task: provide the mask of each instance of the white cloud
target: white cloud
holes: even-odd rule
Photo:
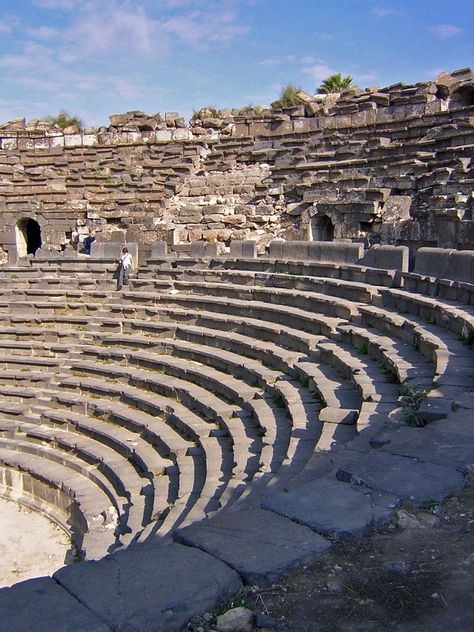
[[[395,8],[391,7],[376,6],[372,9],[372,13],[379,18],[384,18],[392,16],[398,16],[405,15],[405,12]]]
[[[149,18],[143,8],[131,5],[127,2],[103,2],[99,5],[87,5],[85,10],[80,13],[65,34],[65,39],[70,43],[66,48],[69,52],[76,51],[78,57],[100,53],[123,51],[134,53],[149,54],[157,47],[157,32],[158,22]]]
[[[332,75],[337,73],[339,71],[332,68],[325,64],[315,64],[310,66],[303,68],[302,72],[310,77],[316,81],[322,81]]]
[[[81,0],[34,0],[34,4],[39,7],[45,9],[49,9],[56,10],[54,9],[65,10],[69,10],[79,5]]]
[[[49,91],[57,89],[57,82],[45,79],[38,78],[32,77],[26,77],[20,76],[16,82],[21,85],[42,91]]]
[[[280,64],[282,60],[275,58],[268,58],[257,62],[256,66],[257,65],[266,68],[268,68],[276,66]]]
[[[19,70],[23,70],[34,69],[41,72],[45,63],[47,63],[50,56],[50,49],[40,44],[30,43],[25,46],[23,52],[19,54],[11,54],[3,56],[0,60],[0,67],[8,71],[15,72]]]
[[[231,9],[225,7],[214,11],[202,11],[198,10],[168,19],[163,24],[164,31],[189,44],[194,44],[204,45],[209,42],[223,42],[231,40],[238,36],[248,32],[248,27],[238,24],[235,12]]]
[[[462,28],[454,25],[446,24],[438,24],[430,27],[429,26],[429,30],[435,34],[438,37],[442,39],[448,39],[455,36],[463,33],[464,31]]]
[[[40,27],[27,29],[27,34],[35,38],[47,40],[52,38],[58,35],[58,30],[55,28],[47,26],[42,26]]]

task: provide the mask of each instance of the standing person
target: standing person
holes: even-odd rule
[[[124,285],[128,285],[130,272],[133,262],[132,256],[125,246],[122,250],[122,254],[118,263],[118,267],[116,272],[117,276],[117,290],[121,290]]]
[[[90,255],[92,242],[93,243],[96,239],[96,231],[92,230],[88,236],[83,240],[83,248],[84,254]]]

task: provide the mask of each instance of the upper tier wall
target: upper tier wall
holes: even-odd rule
[[[435,82],[425,82],[409,85],[400,83],[384,88],[353,89],[340,94],[319,95],[313,96],[300,92],[300,105],[294,107],[274,109],[262,107],[215,111],[204,108],[188,123],[176,112],[152,115],[136,111],[110,117],[111,126],[79,130],[73,126],[63,131],[46,121],[36,120],[26,123],[25,119],[17,119],[0,126],[0,147],[5,150],[40,149],[82,146],[181,142],[193,139],[215,139],[233,137],[252,137],[297,134],[326,129],[334,130],[389,123],[394,120],[409,120],[458,109],[474,104],[474,76],[470,69],[463,69],[449,73],[442,73]]]
[[[408,86],[400,84],[380,89],[355,90],[322,98],[301,94],[301,106],[277,111],[220,111],[220,115],[205,109],[188,125],[177,113],[150,116],[137,112],[112,116],[109,128],[61,131],[38,121],[18,120],[0,127],[0,260],[13,259],[31,249],[28,220],[33,219],[41,231],[41,243],[60,249],[81,241],[91,226],[99,229],[99,240],[137,241],[145,245],[164,238],[172,246],[204,239],[228,246],[231,240],[255,239],[261,252],[275,237],[290,240],[345,240],[410,246],[411,251],[422,245],[474,249],[474,224],[472,213],[474,126],[474,85],[472,71],[464,70],[440,77],[436,82]]]

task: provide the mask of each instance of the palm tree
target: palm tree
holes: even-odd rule
[[[332,75],[324,80],[318,90],[318,93],[322,94],[335,93],[339,93],[357,86],[353,82],[352,76],[348,75],[343,78],[341,73],[337,73]]]

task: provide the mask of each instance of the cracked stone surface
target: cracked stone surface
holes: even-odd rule
[[[284,492],[264,500],[264,507],[304,524],[321,534],[333,537],[343,537],[349,535],[363,535],[367,528],[373,524],[378,524],[387,520],[399,500],[395,497],[387,494],[375,492],[370,493],[355,489],[346,483],[341,482],[334,479],[319,479],[300,486],[287,493]]]
[[[240,589],[241,583],[237,573],[218,560],[195,548],[184,547],[178,543],[160,546],[140,545],[117,553],[97,562],[86,562],[63,568],[55,574],[54,578],[114,630],[125,632],[166,632],[177,629],[195,614],[214,606],[216,602],[230,597]]]
[[[81,603],[66,590],[51,578],[44,577],[26,581],[18,584],[13,587],[0,590],[0,610],[2,617],[0,625],[1,630],[7,632],[22,632],[28,630],[39,632],[110,632],[111,628],[102,621],[86,606]]]
[[[305,526],[296,524],[273,512],[257,508],[219,514],[212,518],[177,531],[174,536],[187,545],[197,547],[224,561],[237,571],[249,583],[259,580],[272,580],[278,577],[293,564],[308,557],[323,553],[329,549],[331,543]]]
[[[409,499],[419,503],[431,500],[442,501],[449,495],[462,488],[464,483],[463,475],[449,467],[428,463],[382,451],[374,450],[362,460],[344,465],[338,470],[337,475],[339,479],[361,484],[393,494],[403,499]]]

